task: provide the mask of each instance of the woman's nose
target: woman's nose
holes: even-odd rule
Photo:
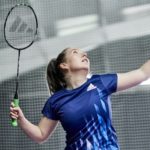
[[[83,52],[82,55],[82,57],[87,57],[87,53]]]

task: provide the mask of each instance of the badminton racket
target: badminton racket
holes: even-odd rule
[[[16,84],[14,97],[13,99],[14,107],[18,107],[19,105],[18,89],[19,87],[19,68],[20,56],[21,50],[24,50],[28,48],[33,44],[37,37],[38,26],[38,22],[37,17],[34,10],[30,5],[24,4],[17,4],[10,9],[6,17],[4,24],[4,38],[7,44],[12,48],[18,51],[17,66]],[[12,126],[17,126],[18,124],[16,119],[12,119],[11,122]]]

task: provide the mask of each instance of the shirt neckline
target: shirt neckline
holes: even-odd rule
[[[63,91],[68,92],[73,92],[80,89],[86,85],[90,79],[91,78],[87,78],[86,82],[85,82],[81,85],[78,87],[73,89],[69,89],[63,88]]]

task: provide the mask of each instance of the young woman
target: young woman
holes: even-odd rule
[[[111,74],[95,75],[87,76],[90,72],[90,62],[87,56],[87,54],[79,49],[73,48],[67,48],[61,52],[56,59],[52,59],[48,65],[47,70],[47,79],[50,92],[52,95],[47,101],[42,111],[43,116],[38,125],[35,125],[28,121],[19,107],[13,107],[13,103],[11,103],[10,112],[11,118],[17,119],[20,126],[28,136],[36,142],[41,143],[47,139],[53,132],[57,125],[58,121],[60,121],[63,127],[66,132],[66,146],[65,150],[119,150],[117,138],[115,130],[112,124],[111,112],[110,95],[115,92],[129,88],[139,84],[150,77],[150,59],[143,65],[138,69],[126,73],[118,74]]]

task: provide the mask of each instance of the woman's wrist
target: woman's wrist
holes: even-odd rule
[[[27,119],[26,120],[25,116],[21,116],[17,119],[19,124],[23,124],[22,123],[24,124],[25,123]]]

